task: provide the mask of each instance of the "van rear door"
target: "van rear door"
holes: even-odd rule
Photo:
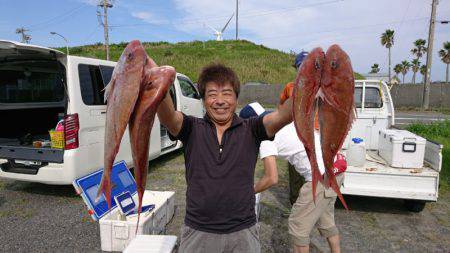
[[[35,174],[40,167],[50,162],[57,163],[62,163],[64,150],[47,147],[36,147],[31,144],[35,141],[49,142],[49,130],[55,127],[60,117],[64,116],[66,111],[67,99],[65,87],[66,69],[64,65],[65,55],[59,51],[48,48],[8,41],[0,40],[0,117],[2,124],[0,124],[0,159],[5,159],[9,162],[1,164],[2,169],[6,171],[31,174]]]

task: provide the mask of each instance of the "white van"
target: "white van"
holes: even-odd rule
[[[49,184],[71,184],[73,180],[103,167],[103,159],[106,106],[103,100],[103,88],[110,81],[115,62],[67,55],[54,49],[10,41],[0,40],[0,177],[18,180],[38,182]],[[181,74],[177,74],[174,84],[171,88],[170,93],[174,101],[176,109],[190,115],[202,117],[204,110],[197,90],[189,78]],[[161,126],[156,116],[151,136],[149,160],[182,147],[179,141],[171,141],[165,128]],[[49,130],[55,128],[60,119],[64,119],[64,149],[46,147],[33,147],[32,142],[50,140]],[[124,135],[116,161],[123,160],[131,167],[133,166],[128,131]]]

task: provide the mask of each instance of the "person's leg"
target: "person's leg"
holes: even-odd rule
[[[319,219],[317,225],[320,232],[322,236],[326,237],[332,253],[340,253],[340,241],[339,232],[335,224],[334,217],[334,207],[337,197],[335,192],[331,188],[326,190],[325,191],[325,199],[328,203],[326,209],[322,214]],[[345,175],[341,174],[336,177],[339,186],[342,184]]]
[[[340,241],[339,234],[335,235],[334,235],[327,238],[328,243],[330,247],[332,253],[340,253]]]
[[[310,236],[311,231],[321,215],[323,209],[324,211],[327,203],[323,204],[324,194],[324,189],[321,183],[318,185],[316,195],[316,203],[314,203],[312,195],[312,186],[311,182],[307,182],[301,187],[299,196],[292,209],[288,224],[289,231],[293,244],[293,248],[294,252],[309,252]]]
[[[303,246],[295,245],[294,243],[294,248],[293,252],[296,253],[309,253],[309,244],[307,245],[301,245]]]
[[[193,229],[193,228],[183,225],[181,232],[180,245],[178,251],[180,253],[200,253],[219,252],[223,252],[223,248],[222,237],[225,235],[209,233]]]
[[[220,252],[229,253],[245,253],[249,252],[253,253],[257,253],[261,252],[261,249],[259,235],[259,224],[252,225],[252,227],[235,232],[228,234],[224,235],[224,249]]]
[[[289,180],[289,199],[292,206],[296,201],[299,195],[300,188],[302,187],[305,182],[304,178],[297,172],[294,166],[289,163],[288,162]]]

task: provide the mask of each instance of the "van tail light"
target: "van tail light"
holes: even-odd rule
[[[75,149],[79,147],[79,138],[78,134],[79,130],[79,119],[78,114],[69,114],[64,117],[64,128],[65,146],[65,150]]]

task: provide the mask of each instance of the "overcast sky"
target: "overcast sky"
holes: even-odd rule
[[[281,1],[265,0],[240,0],[239,5],[239,38],[250,41],[287,52],[292,51],[309,50],[320,45],[326,50],[333,42],[340,45],[350,54],[355,72],[367,73],[373,63],[379,63],[382,72],[387,72],[387,51],[380,43],[380,35],[387,29],[395,29],[395,38],[392,50],[392,65],[413,58],[410,51],[413,46],[413,41],[419,38],[428,39],[428,29],[431,10],[431,0],[285,0]],[[220,30],[235,11],[236,0],[115,0],[113,8],[109,9],[110,39],[112,43],[137,39],[144,41],[167,41],[172,42],[214,39],[213,31],[205,23]],[[42,0],[38,1],[0,0],[0,39],[20,41],[20,36],[15,33],[15,29],[22,26],[30,30],[33,44],[48,46],[64,46],[61,38],[50,35],[49,31],[55,31],[67,37],[70,46],[89,44],[104,41],[103,28],[99,24],[97,16],[97,0]],[[432,75],[433,80],[445,80],[445,66],[438,56],[437,51],[442,48],[443,41],[450,41],[450,25],[436,23]],[[440,0],[437,9],[437,20],[450,20],[450,0]],[[224,32],[224,39],[234,39],[236,33],[234,18]],[[411,73],[405,79],[411,81]],[[425,63],[425,57],[420,62]]]

